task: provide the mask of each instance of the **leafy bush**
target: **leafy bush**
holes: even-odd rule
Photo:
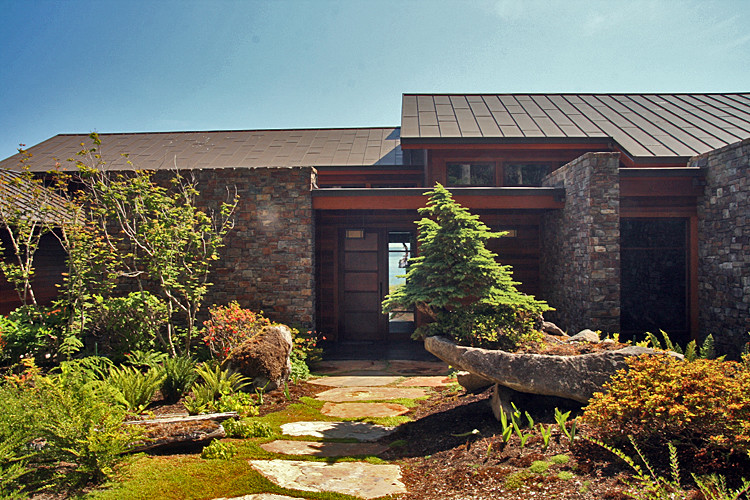
[[[100,365],[100,361],[65,362],[57,373],[43,376],[30,363],[26,373],[8,379],[0,385],[0,446],[0,489],[7,491],[24,486],[29,493],[43,489],[62,491],[70,487],[79,487],[92,481],[99,481],[109,476],[134,437],[135,430],[122,425],[126,413],[115,401],[113,391],[102,381],[92,367]],[[18,464],[28,464],[28,473],[14,478],[19,471]],[[55,468],[48,465],[65,463],[65,473],[55,473]]]
[[[534,334],[535,324],[543,311],[551,309],[547,304],[517,290],[510,266],[501,265],[494,259],[498,256],[485,247],[486,241],[504,234],[492,231],[474,215],[453,200],[451,193],[438,183],[428,194],[429,200],[426,207],[418,210],[424,217],[418,223],[420,256],[410,258],[405,282],[388,295],[382,304],[384,312],[416,308],[433,321],[416,329],[414,336],[447,335],[462,344],[492,347],[513,347],[519,340]]]
[[[702,466],[725,465],[734,458],[743,457],[750,451],[750,371],[747,364],[714,360],[681,361],[667,356],[643,356],[628,360],[629,371],[620,370],[605,387],[609,392],[595,394],[584,413],[583,418],[589,425],[594,436],[611,445],[627,444],[628,436],[635,436],[636,443],[648,453],[665,447],[672,441],[692,460]]]
[[[159,370],[151,369],[144,373],[133,367],[124,366],[122,367],[111,367],[107,382],[116,390],[115,395],[116,400],[121,404],[129,411],[135,413],[140,413],[149,405],[155,393],[160,387],[164,378],[163,374]]]
[[[107,298],[97,295],[93,295],[92,316],[92,329],[96,335],[99,348],[102,352],[116,356],[135,350],[149,350],[155,346],[155,340],[160,334],[160,329],[168,322],[169,316],[167,305],[157,297],[147,291],[133,292],[124,297],[111,297]]]
[[[23,357],[33,357],[40,363],[48,360],[57,354],[60,344],[64,337],[62,325],[65,321],[64,312],[59,309],[44,309],[40,311],[29,306],[24,306],[16,309],[7,316],[0,316],[0,357],[7,362],[16,363]]]
[[[165,359],[161,367],[164,378],[161,388],[162,394],[167,401],[173,402],[178,400],[184,395],[197,379],[198,375],[196,368],[195,361],[188,355]]]
[[[238,453],[236,447],[231,444],[222,442],[217,440],[215,440],[201,450],[201,459],[217,459],[228,460]]]
[[[239,420],[229,419],[223,424],[229,437],[248,439],[251,438],[259,438],[272,437],[274,434],[273,430],[267,423],[244,419]]]
[[[229,412],[236,411],[241,417],[254,416],[258,416],[258,409],[253,398],[250,394],[242,392],[238,392],[233,394],[223,395],[217,401],[209,402],[208,407],[209,411],[222,412]]]
[[[228,355],[230,351],[245,341],[261,333],[264,327],[271,324],[270,320],[262,316],[262,312],[258,313],[240,307],[238,302],[234,301],[226,306],[215,306],[209,309],[210,319],[204,322],[205,329],[203,339],[211,352],[217,359],[222,360]]]

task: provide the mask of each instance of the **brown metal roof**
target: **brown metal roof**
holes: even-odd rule
[[[403,161],[398,128],[363,128],[353,129],[248,130],[244,131],[174,132],[110,134],[100,134],[102,153],[110,168],[130,169],[125,161],[130,160],[136,168],[147,170],[178,168],[182,169],[235,167],[348,166],[402,165]],[[91,145],[87,135],[61,134],[28,149],[34,155],[29,162],[33,171],[48,171],[54,167],[56,158],[65,167],[67,158],[74,158],[83,143]],[[20,156],[16,155],[0,162],[0,168],[17,169]],[[120,155],[128,154],[127,160]]]
[[[404,143],[437,143],[445,140],[465,142],[522,142],[613,139],[632,157],[654,158],[659,157],[688,157],[703,153],[750,137],[750,93],[728,94],[430,94],[403,94],[401,136]]]

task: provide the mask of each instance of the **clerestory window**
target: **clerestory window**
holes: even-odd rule
[[[494,164],[490,163],[449,163],[446,165],[447,175],[447,186],[492,186],[495,184],[494,173]]]

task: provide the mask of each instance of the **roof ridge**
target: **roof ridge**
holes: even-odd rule
[[[334,131],[357,130],[384,130],[401,129],[400,125],[398,126],[353,127],[330,127],[308,128],[281,128],[277,129],[273,128],[263,129],[224,129],[202,130],[183,130],[161,131],[114,132],[95,132],[100,136],[123,135],[140,135],[173,134],[204,133],[262,132],[293,132],[298,131],[302,132],[309,131]],[[59,133],[54,137],[61,136],[67,137],[80,136],[88,136],[93,132],[72,133]]]

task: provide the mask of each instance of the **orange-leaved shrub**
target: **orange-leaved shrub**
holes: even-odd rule
[[[225,306],[216,306],[209,308],[210,319],[204,322],[203,339],[216,359],[223,360],[228,355],[230,351],[245,341],[261,333],[264,327],[270,325],[271,321],[263,316],[262,312],[258,313],[240,307],[238,302],[234,301]]]
[[[663,452],[671,441],[697,467],[726,466],[736,459],[746,460],[750,447],[750,358],[744,358],[742,363],[730,361],[700,359],[689,362],[666,356],[641,356],[628,361],[629,370],[620,370],[606,385],[607,393],[596,393],[584,411],[583,421],[587,423],[595,437],[613,445],[620,446],[626,443],[630,434],[637,444],[654,453]]]

